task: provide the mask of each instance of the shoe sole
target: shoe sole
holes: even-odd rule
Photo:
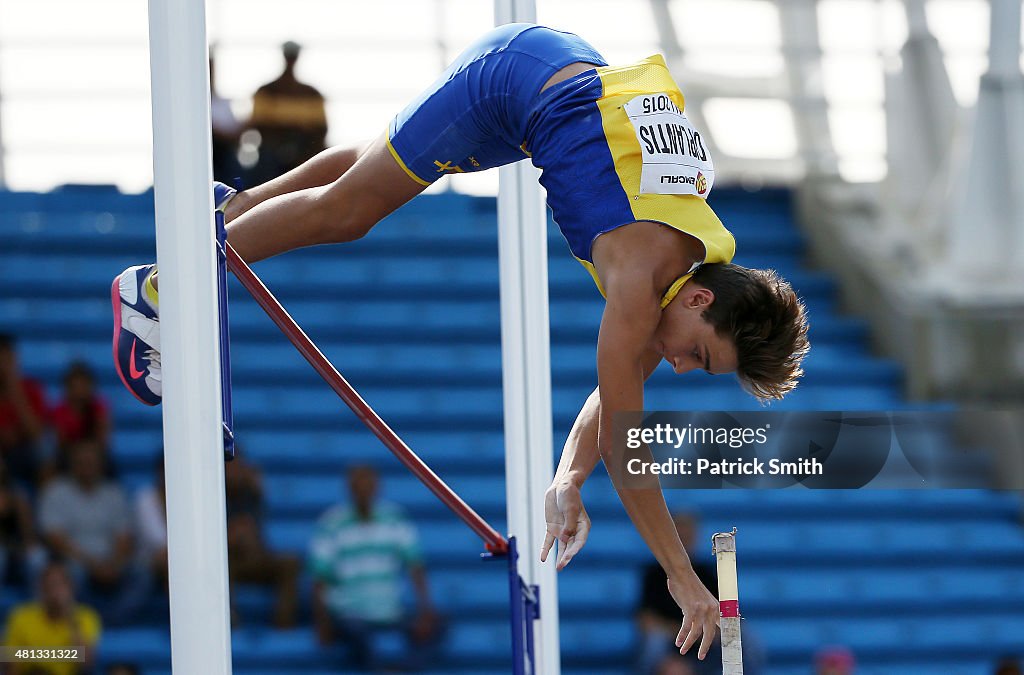
[[[121,310],[122,306],[119,289],[119,283],[123,273],[114,278],[111,289],[111,294],[114,322],[112,344],[112,354],[116,372],[127,390],[138,400],[145,405],[153,407],[159,404],[150,402],[144,399],[137,394],[129,383],[122,370],[119,361],[119,348],[120,344],[122,315]]]

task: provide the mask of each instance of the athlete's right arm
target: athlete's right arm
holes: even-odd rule
[[[557,470],[545,498],[548,529],[541,551],[541,561],[546,561],[548,553],[556,538],[561,538],[562,550],[557,563],[558,569],[563,569],[586,542],[590,527],[590,522],[582,503],[580,490],[600,459],[598,444],[598,434],[601,408],[599,388],[595,388],[585,402],[565,442]],[[642,359],[645,380],[653,373],[663,357],[653,350],[647,350]],[[568,522],[577,524],[575,534],[570,538],[559,537]]]
[[[555,480],[564,479],[572,480],[579,488],[585,482],[600,459],[600,453],[598,447],[598,434],[601,406],[599,388],[595,388],[591,393],[581,409],[567,438],[555,476]],[[655,351],[647,349],[642,358],[642,364],[645,382],[661,362],[662,356]]]

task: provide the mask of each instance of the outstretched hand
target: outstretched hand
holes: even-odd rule
[[[672,597],[683,612],[683,622],[675,642],[683,655],[700,639],[698,658],[702,660],[707,654],[715,638],[720,615],[719,603],[692,570],[687,575],[674,579],[668,578],[668,589]]]
[[[541,552],[541,561],[545,562],[548,554],[555,540],[560,542],[560,554],[557,561],[556,570],[562,570],[585,544],[591,527],[591,521],[583,505],[579,487],[567,481],[560,481],[552,484],[545,493],[545,507],[546,533]]]

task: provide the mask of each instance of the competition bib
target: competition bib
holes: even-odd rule
[[[683,112],[666,93],[652,93],[635,97],[623,106],[633,125],[641,148],[642,164],[640,193],[695,195],[706,199],[714,181],[714,169],[712,159],[700,134],[691,124]]]

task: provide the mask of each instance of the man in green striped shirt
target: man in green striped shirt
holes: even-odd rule
[[[399,630],[407,634],[413,649],[405,650],[410,654],[423,656],[423,646],[437,635],[437,618],[431,604],[415,528],[395,505],[377,501],[378,478],[375,470],[367,466],[356,466],[347,473],[351,504],[333,506],[320,517],[310,545],[310,567],[315,581],[313,607],[315,625],[320,643],[326,645],[334,641],[336,635],[350,647],[355,665],[360,668],[377,668],[379,659],[375,653],[373,635],[382,631]],[[417,600],[415,612],[411,614],[403,601],[406,572],[410,576]]]

